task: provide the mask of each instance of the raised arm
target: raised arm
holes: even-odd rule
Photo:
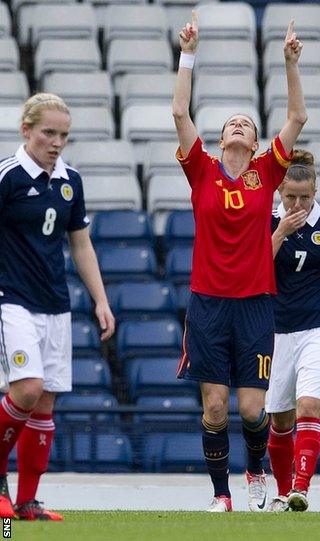
[[[302,44],[297,38],[294,28],[294,21],[290,20],[284,44],[284,51],[288,93],[288,105],[287,120],[280,132],[280,138],[286,153],[290,153],[307,119],[307,114],[305,106],[303,92],[300,77],[298,63],[302,48]]]
[[[179,66],[173,99],[173,114],[178,136],[180,147],[183,157],[187,156],[198,136],[196,128],[190,117],[189,110],[191,97],[192,77],[192,69],[198,42],[198,19],[196,11],[192,11],[192,23],[187,23],[185,27],[181,30],[179,35],[180,39],[181,54]]]

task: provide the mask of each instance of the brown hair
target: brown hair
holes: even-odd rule
[[[247,118],[253,123],[255,136],[255,142],[258,142],[259,136],[258,129],[252,118],[248,115],[241,113],[236,113],[228,118],[225,122],[222,128],[221,135],[221,139],[223,138],[223,134],[227,123],[228,123],[230,119],[236,116],[243,116]]]
[[[37,93],[29,98],[24,104],[22,115],[22,123],[28,124],[31,127],[37,124],[41,121],[42,112],[47,109],[52,110],[56,110],[70,115],[70,111],[68,107],[62,99],[58,96],[54,94],[50,93]]]
[[[314,163],[314,157],[312,153],[308,151],[300,149],[295,149],[291,160],[291,164],[287,170],[284,181],[288,180],[292,180],[297,182],[302,181],[309,180],[313,183],[313,187],[316,188],[316,173]]]

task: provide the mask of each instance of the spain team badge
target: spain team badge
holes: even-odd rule
[[[255,170],[249,170],[242,174],[242,176],[244,184],[244,188],[250,190],[255,190],[262,187],[262,185],[257,171]]]
[[[64,183],[61,187],[61,194],[63,198],[67,201],[71,201],[73,197],[73,190],[69,183]]]

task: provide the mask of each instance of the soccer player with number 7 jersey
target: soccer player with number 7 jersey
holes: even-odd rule
[[[315,470],[320,449],[320,235],[320,205],[315,201],[316,185],[316,177],[313,155],[308,151],[295,150],[291,165],[287,171],[284,181],[279,188],[281,203],[274,213],[272,223],[273,233],[272,240],[275,259],[278,294],[274,299],[275,317],[275,345],[269,389],[267,393],[266,410],[273,415],[268,446],[271,465],[278,489],[278,494],[271,502],[267,510],[277,512],[292,511],[305,511],[308,506],[307,494],[310,482]],[[296,424],[296,436],[294,441],[293,432]]]
[[[278,136],[274,139],[268,152],[254,157],[259,145],[256,126],[251,118],[244,114],[235,114],[227,119],[222,129],[220,144],[222,158],[208,156],[189,113],[193,65],[198,42],[198,15],[193,11],[192,20],[180,32],[181,54],[173,102],[173,113],[180,145],[177,155],[192,189],[192,201],[196,227],[191,279],[191,294],[186,317],[183,353],[177,376],[200,382],[203,406],[203,451],[215,492],[209,512],[232,512],[232,501],[228,482],[229,464],[228,413],[229,389],[231,385],[236,387],[244,437],[248,455],[246,476],[249,490],[249,508],[253,511],[264,511],[267,506],[265,473],[262,468],[262,461],[267,447],[269,418],[264,407],[273,350],[274,322],[271,294],[275,293],[275,285],[271,235],[271,213],[274,192],[281,183],[289,165],[293,146],[307,118],[299,75],[298,62],[302,47],[290,22],[284,44],[284,51],[288,90],[288,117]]]
[[[65,233],[67,233],[73,260],[95,304],[95,313],[101,329],[101,340],[106,340],[114,333],[114,319],[107,300],[96,257],[89,237],[81,177],[76,171],[65,164],[60,155],[67,142],[71,121],[69,109],[61,98],[53,94],[39,93],[31,97],[25,102],[22,114],[21,133],[25,141],[13,156],[0,161],[0,345],[2,386],[10,388],[0,402],[0,517],[16,517],[26,520],[62,520],[62,516],[43,508],[35,498],[41,474],[46,471],[55,428],[52,416],[56,392],[71,391],[71,322],[70,303],[64,268],[63,243]],[[13,509],[7,485],[8,454],[17,442],[18,485],[16,505]]]

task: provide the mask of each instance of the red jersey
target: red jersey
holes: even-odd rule
[[[184,170],[192,189],[192,203],[196,226],[191,279],[191,290],[198,293],[214,296],[241,298],[266,293],[276,293],[271,235],[271,218],[274,192],[282,181],[290,162],[290,157],[286,155],[279,137],[272,141],[270,150],[251,159],[248,169],[234,180],[226,173],[220,160],[216,157],[209,156],[203,147],[200,138],[197,139],[187,157],[183,158],[179,147],[176,156]]]

